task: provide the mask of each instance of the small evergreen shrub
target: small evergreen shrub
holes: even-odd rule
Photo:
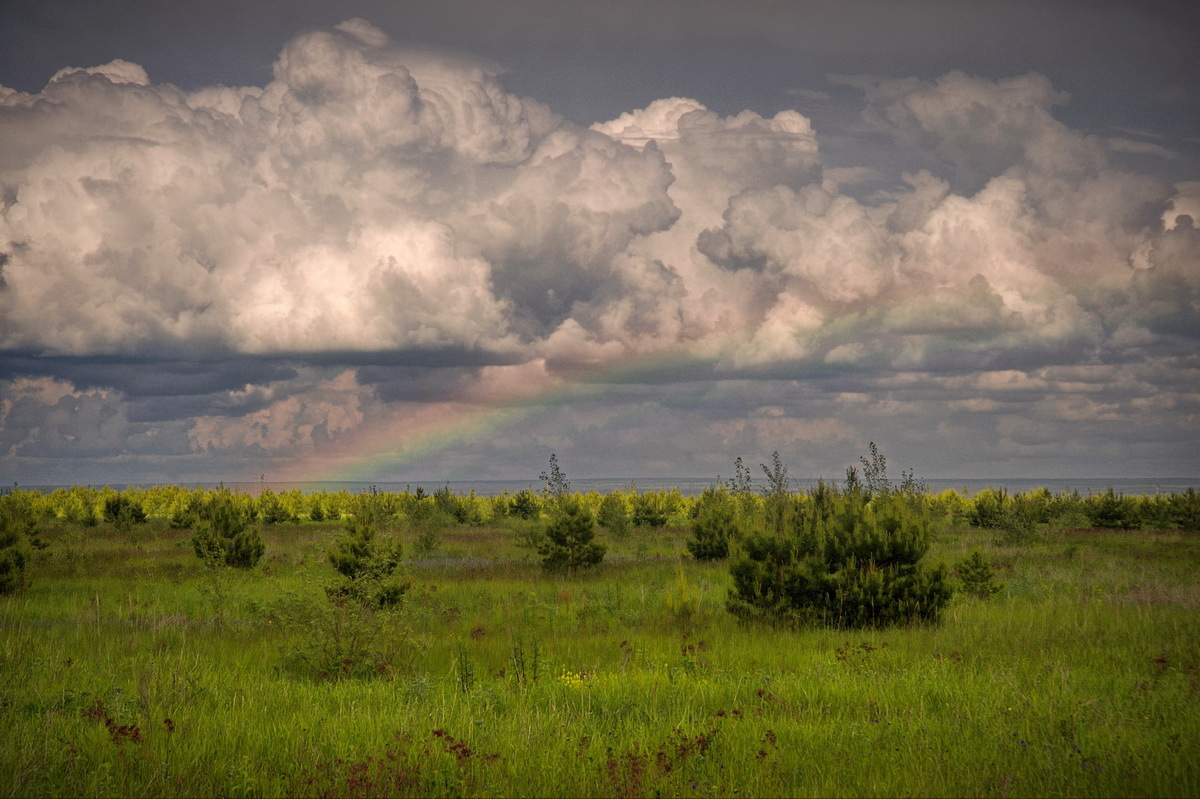
[[[996,583],[993,569],[977,549],[969,556],[959,561],[955,566],[955,573],[961,585],[963,592],[979,599],[987,599],[999,592],[1003,586]]]
[[[1049,522],[1052,509],[1050,492],[1043,490],[1010,496],[1005,489],[986,488],[976,495],[968,519],[973,526],[996,531],[996,544],[1003,546],[1021,546],[1037,541],[1040,537],[1041,525]]]
[[[190,503],[182,503],[175,506],[168,521],[170,527],[177,529],[193,529],[200,520],[198,508]]]
[[[281,498],[269,488],[264,488],[258,498],[257,504],[259,517],[265,524],[276,524],[296,521],[293,515],[287,508]]]
[[[63,519],[70,523],[84,527],[94,527],[98,525],[99,521],[94,504],[86,500],[73,490],[65,498],[60,512]]]
[[[1200,531],[1200,493],[1190,486],[1185,492],[1171,495],[1168,500],[1169,510],[1169,517],[1174,526],[1181,530],[1188,531]]]
[[[447,484],[433,494],[435,512],[454,523],[461,524],[467,523],[470,517],[471,503],[464,498],[457,496]]]
[[[839,628],[879,627],[917,622],[937,622],[952,593],[943,567],[928,568],[920,563],[928,547],[928,519],[909,506],[900,495],[887,491],[869,502],[859,490],[845,494],[825,485],[808,502],[798,503],[784,535],[751,535],[741,542],[742,553],[730,566],[734,584],[729,593],[727,608],[736,615],[800,625],[814,624]]]
[[[570,574],[581,568],[591,567],[601,562],[606,551],[604,544],[593,541],[595,534],[595,521],[590,511],[574,496],[563,500],[559,510],[546,529],[546,537],[538,548],[543,568],[548,572],[565,571]]]
[[[133,524],[144,524],[147,520],[147,516],[142,506],[131,498],[121,494],[116,494],[105,498],[103,514],[106,522],[127,528]]]
[[[623,538],[629,533],[631,525],[631,517],[623,495],[618,491],[613,491],[604,497],[600,506],[597,521],[600,526],[607,529],[618,538]]]
[[[997,532],[995,543],[1002,546],[1022,546],[1034,543],[1044,539],[1043,528],[1039,521],[1041,510],[1036,503],[1029,501],[1027,497],[1018,494],[1008,505],[994,528]]]
[[[394,574],[401,561],[402,548],[399,542],[384,543],[378,540],[376,534],[376,511],[369,501],[363,500],[359,504],[356,514],[347,521],[344,534],[336,541],[333,549],[327,555],[332,566],[346,579],[342,584],[326,589],[331,598],[340,597],[353,598],[369,604],[384,607],[397,605],[410,586],[410,581],[397,579]]]
[[[541,502],[537,495],[527,488],[520,491],[512,497],[509,506],[509,514],[526,520],[539,518],[541,511]]]
[[[28,584],[27,569],[30,558],[30,540],[37,541],[37,525],[33,519],[4,503],[0,508],[0,595],[14,594],[24,589]]]
[[[695,560],[719,560],[728,557],[730,548],[730,541],[739,537],[739,530],[737,510],[732,497],[722,488],[715,491],[710,495],[702,495],[696,518],[692,523],[691,536],[685,544],[689,552]]]
[[[1102,494],[1088,496],[1085,502],[1086,510],[1093,527],[1127,530],[1133,530],[1141,528],[1141,522],[1138,504],[1134,498],[1115,493],[1114,488],[1110,487]]]
[[[249,526],[250,515],[245,508],[239,505],[228,491],[222,491],[215,494],[203,508],[192,539],[193,548],[198,557],[213,565],[225,565],[238,568],[253,568],[263,556],[265,548],[258,530]]]
[[[644,527],[658,528],[665,525],[670,515],[671,511],[666,501],[666,497],[660,492],[652,492],[648,491],[635,495],[633,502],[633,522],[635,526]]]
[[[1008,512],[1011,502],[1005,489],[986,488],[976,494],[971,510],[968,515],[969,523],[973,526],[988,529],[997,529],[1001,527]]]

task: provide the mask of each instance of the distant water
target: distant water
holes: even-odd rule
[[[1010,494],[1044,488],[1059,493],[1077,491],[1082,495],[1103,493],[1110,487],[1119,493],[1129,495],[1153,495],[1185,492],[1190,486],[1200,489],[1200,478],[1171,477],[1145,478],[1081,478],[1041,479],[1019,478],[975,479],[924,479],[927,489],[936,493],[949,489],[974,495],[985,488],[1005,488]],[[368,490],[373,486],[381,492],[415,491],[419,487],[429,494],[447,486],[458,495],[472,492],[481,497],[517,492],[526,488],[539,492],[543,486],[538,480],[495,480],[453,481],[376,482],[310,482],[276,483],[241,482],[220,484],[238,492],[256,494],[265,486],[277,492],[298,489],[306,493],[348,491],[356,493]],[[633,487],[640,492],[678,488],[684,496],[696,496],[716,482],[714,478],[583,478],[570,480],[572,490],[585,493],[595,491],[604,494]],[[803,490],[815,485],[817,481],[793,481],[793,489]],[[217,487],[218,483],[187,483],[188,487]],[[25,486],[32,489],[49,490],[64,486]],[[754,488],[762,488],[766,482],[755,479]]]

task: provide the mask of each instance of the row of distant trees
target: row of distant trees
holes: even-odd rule
[[[840,489],[860,488],[867,496],[886,490],[903,493],[937,519],[989,529],[1026,529],[1042,527],[1179,530],[1200,530],[1200,499],[1195,490],[1154,496],[1122,494],[1111,489],[1089,495],[1040,489],[1012,494],[1003,488],[985,489],[973,495],[951,490],[933,494],[907,472],[897,484],[880,482],[878,474],[854,468],[852,478],[836,486]],[[353,515],[360,495],[349,491],[305,493],[298,489],[276,492],[266,487],[257,495],[218,489],[159,486],[123,489],[78,486],[47,491],[11,489],[0,500],[38,522],[64,522],[87,528],[104,522],[131,526],[157,518],[176,528],[194,529],[210,496],[224,493],[249,523],[273,525],[315,522],[339,522]],[[782,484],[769,479],[781,464],[769,467],[757,483],[739,460],[732,479],[715,482],[699,496],[684,496],[678,489],[639,491],[634,486],[610,492],[569,492],[601,525],[620,535],[638,528],[689,525],[720,494],[732,497],[744,528],[777,529],[782,498],[807,494],[797,490],[784,472]],[[559,500],[544,487],[490,496],[454,492],[447,486],[429,494],[421,489],[374,493],[381,518],[391,523],[436,526],[497,524],[510,520],[545,520],[553,514]]]
[[[1200,529],[1200,496],[1193,489],[1175,495],[1126,497],[1111,490],[1088,496],[1040,490],[1010,495],[1002,489],[989,489],[971,497],[949,491],[934,495],[909,470],[894,484],[888,476],[886,461],[873,443],[841,485],[821,482],[814,488],[796,493],[777,451],[771,465],[759,464],[766,483],[756,488],[750,470],[738,459],[731,480],[716,482],[694,499],[675,491],[575,493],[554,454],[540,479],[544,487],[491,497],[455,494],[447,487],[432,494],[417,491],[307,494],[264,489],[256,496],[228,491],[159,487],[120,491],[77,487],[48,493],[15,490],[0,498],[0,594],[23,588],[31,549],[46,546],[37,533],[40,521],[94,525],[101,519],[126,531],[157,517],[173,527],[190,529],[195,554],[212,567],[252,568],[264,555],[261,525],[334,520],[345,526],[328,559],[345,582],[327,589],[333,601],[361,600],[374,607],[398,604],[409,584],[395,575],[402,551],[397,539],[377,536],[378,529],[407,521],[429,532],[440,525],[497,523],[510,518],[526,523],[526,541],[537,550],[547,571],[575,572],[601,562],[607,547],[595,539],[598,525],[619,538],[640,527],[690,526],[689,553],[697,560],[728,560],[732,580],[727,607],[739,616],[851,627],[937,620],[952,592],[945,567],[923,565],[932,526],[954,521],[996,531],[999,544],[1028,543],[1052,527]],[[956,569],[979,597],[995,592],[986,563],[977,556]]]

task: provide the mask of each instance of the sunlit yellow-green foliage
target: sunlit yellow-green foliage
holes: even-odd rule
[[[985,489],[973,495],[951,489],[935,494],[921,494],[910,497],[910,502],[928,512],[933,520],[948,523],[966,523],[989,530],[1024,526],[1031,529],[1098,527],[1117,529],[1200,529],[1200,495],[1193,489],[1178,494],[1124,496],[1111,490],[1082,496],[1076,492],[1052,492],[1046,488],[1011,494],[1002,489]],[[7,493],[24,501],[35,518],[89,526],[101,521],[106,501],[118,494],[135,501],[150,518],[181,519],[217,489],[177,486],[128,487],[120,490],[112,487],[75,486],[46,492],[16,488]],[[513,515],[513,495],[477,496],[473,493],[457,495],[447,489],[430,495],[420,491],[377,492],[385,513],[400,523],[417,520],[439,513],[457,523],[488,525]],[[701,508],[719,493],[729,496],[725,486],[714,486],[700,496],[684,497],[678,489],[649,491],[619,490],[603,495],[596,491],[574,493],[572,497],[599,519],[606,498],[621,502],[636,526],[684,526],[697,516]],[[296,488],[276,491],[265,487],[261,490],[234,492],[236,499],[255,520],[267,521],[265,511],[276,506],[279,520],[324,522],[352,515],[357,495],[349,490],[304,492]],[[761,493],[732,494],[738,509],[739,523],[746,533],[767,531],[767,501]],[[810,492],[798,492],[792,500],[804,503]],[[535,519],[547,514],[539,499]]]

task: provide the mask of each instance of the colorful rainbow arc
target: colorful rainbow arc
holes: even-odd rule
[[[271,479],[282,482],[347,482],[381,480],[390,472],[454,446],[502,429],[547,408],[603,395],[609,386],[655,376],[665,369],[680,370],[691,364],[712,364],[716,353],[677,350],[624,359],[619,362],[577,369],[558,377],[548,378],[540,384],[509,391],[486,402],[450,401],[426,404],[407,410],[394,411],[390,416],[365,423],[353,432],[276,472]]]

